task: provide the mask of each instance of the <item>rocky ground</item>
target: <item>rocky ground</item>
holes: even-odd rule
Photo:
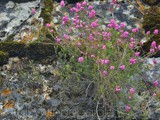
[[[93,100],[92,95],[92,89],[87,91],[90,93],[86,93],[87,88],[90,83],[82,82],[78,83],[74,77],[69,81],[64,81],[61,76],[61,72],[58,70],[61,66],[60,62],[56,60],[49,64],[42,64],[39,62],[34,62],[25,58],[21,58],[15,57],[9,59],[8,64],[4,65],[0,67],[0,120],[44,120],[48,119],[55,120],[97,120],[96,108],[96,104]],[[14,34],[14,39],[21,40],[27,33],[24,28],[36,27],[31,25],[31,21],[35,18],[39,19],[40,13],[44,3],[40,0],[36,0],[28,2],[25,0],[21,3],[14,0],[6,2],[0,2],[0,38],[3,42],[9,35]],[[110,11],[106,11],[110,8],[109,3],[97,1],[93,3],[95,7],[98,12],[97,16],[98,16],[107,23],[114,15],[118,20],[127,24],[127,30],[140,26],[142,18],[142,14],[139,8],[135,8],[136,2],[132,1],[134,3],[123,2],[126,0],[120,0],[120,7],[116,9],[115,13],[113,15]],[[146,65],[149,69],[144,76],[151,82],[156,79],[160,81],[160,58],[148,58],[146,61]],[[98,111],[102,120],[107,120],[116,119],[113,113],[107,110],[107,108],[100,107]],[[153,120],[160,118],[160,102],[158,103],[152,103],[153,109],[149,114],[149,118]],[[59,10],[59,4],[57,4],[53,12],[57,12],[57,13],[52,21],[54,24],[58,25],[62,14]],[[31,8],[36,8],[37,13],[34,16],[31,12]],[[159,62],[156,67],[151,60],[155,59]],[[142,32],[140,36],[136,36],[142,38],[140,39],[145,39]]]

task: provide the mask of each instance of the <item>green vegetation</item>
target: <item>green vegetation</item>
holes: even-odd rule
[[[6,52],[8,52],[9,56],[10,57],[14,57],[18,56],[21,57],[25,56],[25,49],[24,51],[25,47],[25,44],[20,42],[1,42],[0,45],[0,50]]]
[[[160,31],[160,8],[158,6],[154,6],[146,10],[146,12],[144,16],[143,25],[144,30],[145,28],[145,32],[150,31],[152,33],[153,33],[155,29],[159,29]],[[142,49],[143,54],[145,54],[149,53],[151,43],[154,41],[156,41],[159,46],[160,42],[160,34],[158,35],[154,35],[150,36],[149,40],[146,42],[144,44],[142,48],[143,50]],[[158,51],[155,55],[149,56],[152,57],[156,57],[160,56],[160,51]]]
[[[7,52],[0,51],[0,65],[6,64],[8,61],[8,59],[9,57]]]
[[[51,18],[52,14],[51,13],[53,9],[53,1],[51,0],[45,0],[44,3],[44,8],[42,10],[40,17],[42,17],[44,20],[44,25],[46,25],[46,24],[51,22],[52,16]]]
[[[143,2],[149,5],[155,5],[159,3],[159,0],[142,0]]]
[[[56,52],[54,51],[60,51],[62,48],[60,46],[48,43],[42,43],[34,42],[27,45],[25,43],[17,42],[1,42],[0,44],[1,56],[0,61],[0,65],[2,65],[6,63],[7,63],[8,57],[29,57],[27,58],[32,59],[36,61],[40,61],[43,60],[43,62],[45,62],[44,60],[47,60],[47,58],[52,59],[52,60],[57,58]]]

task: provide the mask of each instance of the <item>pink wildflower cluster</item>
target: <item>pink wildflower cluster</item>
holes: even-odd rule
[[[150,52],[153,53],[157,52],[155,51],[160,51],[160,45],[157,45],[156,41],[153,41],[151,44]]]
[[[65,3],[64,0],[60,0],[62,1],[60,3],[61,7],[65,7]]]
[[[123,94],[127,87],[128,92],[129,93],[125,95],[129,102],[133,100],[132,98],[135,97],[135,93],[139,90],[134,86],[128,89],[128,79],[131,77],[125,74],[129,71],[141,60],[139,57],[142,53],[138,51],[136,53],[134,50],[137,46],[138,41],[134,38],[134,34],[139,32],[139,28],[133,28],[130,34],[125,28],[127,23],[122,22],[118,24],[115,19],[111,19],[108,25],[101,29],[100,20],[96,16],[96,12],[92,5],[88,5],[87,2],[80,2],[82,3],[77,3],[75,7],[71,8],[70,10],[75,15],[70,20],[68,15],[62,18],[62,25],[65,25],[68,33],[65,33],[59,37],[56,38],[56,41],[63,44],[63,42],[69,45],[66,47],[73,47],[70,52],[79,64],[78,65],[85,67],[90,70],[87,74],[92,73],[92,68],[93,69],[98,80],[100,79],[102,82],[99,83],[100,85],[108,87],[108,83],[110,83],[112,87],[110,87],[116,94],[114,95],[120,97],[122,92]],[[160,50],[160,45],[157,45],[156,41],[152,41],[150,52],[154,53],[155,51]],[[126,112],[130,112],[131,110],[130,102],[125,108]],[[153,82],[154,87],[158,87],[158,82],[157,80]],[[160,32],[156,29],[154,32],[155,36]],[[113,5],[116,4],[117,0],[113,0],[111,4]],[[64,7],[65,5],[64,1],[61,2],[61,7]],[[157,60],[153,60],[153,64],[157,64]],[[145,34],[150,35],[150,30]],[[124,75],[117,76],[122,73]],[[74,37],[69,35],[73,35],[74,33]],[[127,79],[123,78],[127,76]],[[141,42],[141,47],[143,44]],[[121,88],[126,87],[123,89]],[[47,27],[50,28],[50,26]]]
[[[109,4],[113,5],[116,4],[117,0],[112,0],[113,1]]]
[[[32,12],[31,10],[32,14],[34,14],[36,13],[36,9],[32,8]]]
[[[95,10],[92,9],[88,14],[89,14],[89,18],[94,18],[96,14]]]
[[[61,23],[65,25],[67,23],[69,23],[69,17],[68,16],[64,16],[62,19],[63,22]]]
[[[115,89],[116,93],[120,93],[121,89],[120,86],[116,86],[116,91]]]

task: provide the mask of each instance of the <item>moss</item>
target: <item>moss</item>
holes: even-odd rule
[[[1,66],[7,63],[9,58],[8,53],[6,52],[0,51],[0,66]]]
[[[35,43],[31,43],[27,48],[27,54],[28,58],[36,60],[44,60],[44,57],[46,60],[47,57],[51,57],[51,56],[55,58],[58,56],[56,56],[55,45],[54,44],[40,43],[33,42]]]
[[[53,9],[53,1],[51,0],[45,0],[44,3],[44,8],[42,10],[40,17],[42,17],[44,20],[44,25],[46,25],[46,24],[51,22],[51,18],[52,14],[51,13]]]
[[[8,42],[13,41],[15,34],[12,34],[8,36],[5,41]]]
[[[142,0],[143,2],[149,5],[157,5],[160,1],[158,0]]]
[[[154,30],[155,29],[159,29],[160,27],[160,8],[157,6],[155,6],[151,8],[147,10],[146,11],[146,15],[145,13],[143,21],[142,25],[143,23],[143,28],[144,28],[146,32],[150,30],[152,33]]]
[[[3,52],[8,52],[8,53],[10,57],[14,57],[18,56],[21,57],[25,56],[25,44],[24,43],[16,42],[1,42],[0,45],[0,50],[5,51]]]
[[[26,43],[12,42],[1,42],[0,45],[0,50],[8,53],[9,57],[29,57],[27,58],[32,59],[38,61],[42,61],[40,60],[47,61],[52,60],[56,58],[57,58],[56,51],[55,47],[58,47],[57,51],[61,51],[61,47],[53,44],[47,43],[39,43],[35,42],[31,43],[28,45],[24,44]]]

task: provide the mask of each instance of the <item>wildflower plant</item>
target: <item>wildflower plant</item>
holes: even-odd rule
[[[146,115],[144,111],[146,106],[141,108],[141,104],[145,101],[148,96],[155,96],[158,89],[158,80],[152,83],[154,89],[148,89],[145,82],[144,82],[143,78],[138,78],[141,80],[135,80],[134,75],[137,74],[142,75],[142,66],[145,67],[142,63],[147,57],[153,54],[160,49],[158,45],[154,41],[151,45],[150,53],[143,57],[139,57],[141,53],[137,45],[140,44],[140,48],[143,44],[138,40],[134,38],[135,34],[139,32],[139,28],[134,28],[130,32],[126,30],[126,26],[123,22],[118,24],[115,19],[111,19],[108,25],[104,29],[102,26],[102,21],[96,17],[96,12],[93,6],[84,1],[85,2],[77,3],[75,7],[71,8],[70,10],[74,15],[74,17],[64,16],[62,18],[62,23],[61,28],[58,29],[59,36],[56,37],[56,43],[63,47],[63,52],[68,54],[69,58],[65,62],[63,59],[64,66],[62,67],[64,71],[63,75],[69,76],[69,74],[76,73],[80,80],[84,77],[86,81],[94,83],[95,87],[94,94],[95,100],[98,101],[103,100],[104,104],[108,105],[110,110],[117,111],[120,116],[128,116],[125,118],[136,118],[135,111],[139,109]],[[63,0],[61,3],[62,11],[64,10],[65,4]],[[158,35],[158,30],[155,30],[153,34]],[[147,32],[147,36],[149,36],[151,32]],[[141,93],[142,100],[140,98],[139,93]],[[50,27],[48,24],[46,27]],[[144,105],[148,105],[147,103]]]

